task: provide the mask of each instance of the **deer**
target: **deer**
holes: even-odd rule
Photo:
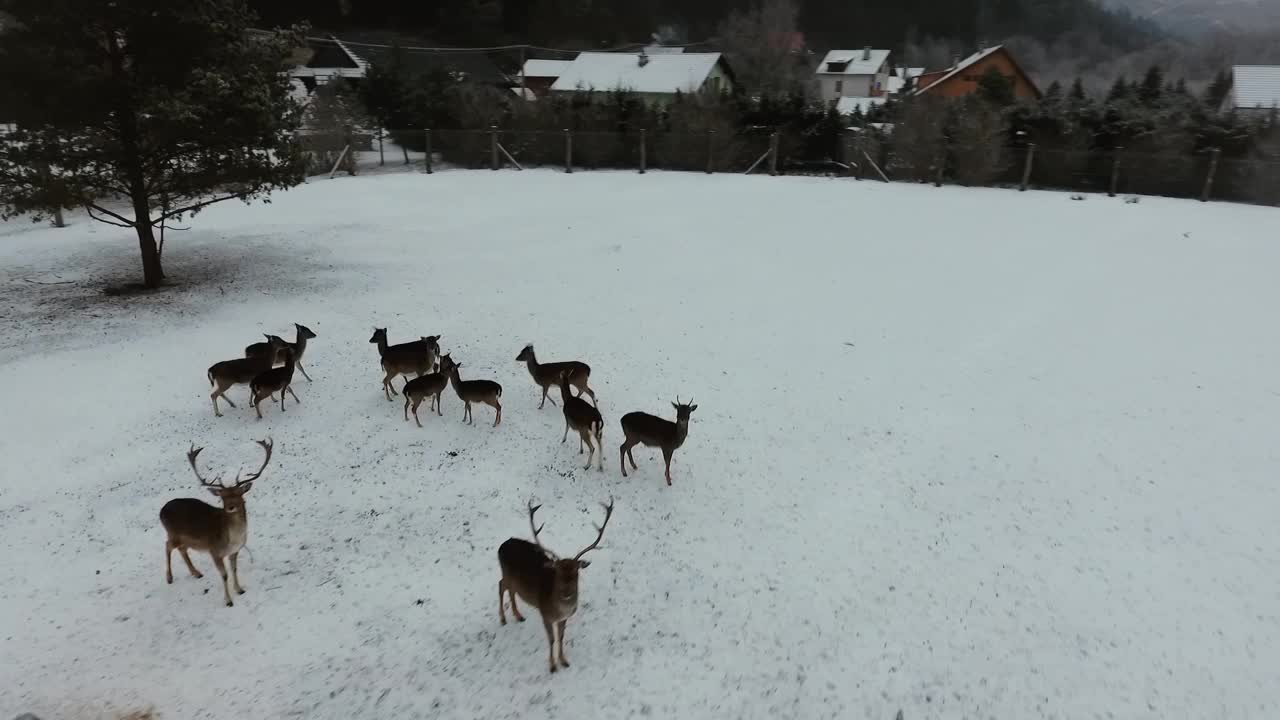
[[[402,390],[405,400],[405,419],[407,423],[411,403],[414,419],[418,427],[422,427],[418,414],[418,408],[422,400],[428,397],[432,398],[429,410],[434,409],[441,418],[443,414],[440,408],[442,392],[449,383],[449,376],[442,370],[417,377],[407,381]],[[446,360],[441,359],[442,368]],[[443,358],[448,358],[447,353]]]
[[[388,401],[392,401],[392,394],[398,394],[391,381],[400,374],[408,375],[413,372],[418,378],[434,370],[439,357],[439,348],[438,341],[441,336],[423,336],[417,341],[395,345],[388,345],[386,328],[375,328],[373,335],[368,342],[377,344],[378,350],[385,375],[383,382],[384,392]]]
[[[448,354],[441,361],[441,372],[447,374],[456,393],[465,405],[463,421],[473,425],[472,403],[482,403],[493,407],[496,412],[493,427],[497,427],[501,422],[502,414],[502,406],[499,399],[502,394],[502,387],[499,383],[488,380],[462,380],[459,373],[459,369],[463,364],[454,361]]]
[[[590,451],[584,469],[589,470],[598,447],[600,458],[597,470],[603,471],[603,446],[602,442],[603,420],[597,406],[587,402],[579,396],[573,396],[570,388],[569,371],[563,371],[560,376],[559,383],[562,400],[562,408],[565,419],[565,433],[561,443],[567,442],[567,436],[571,427],[580,437],[580,456],[583,451],[583,442]],[[596,442],[592,442],[593,434]]]
[[[269,437],[256,443],[263,448],[265,455],[257,471],[242,480],[239,471],[231,487],[221,484],[220,476],[208,481],[198,471],[197,459],[202,449],[191,445],[186,457],[200,484],[221,501],[221,508],[193,498],[179,498],[168,501],[160,510],[159,517],[166,534],[165,551],[165,576],[167,585],[173,583],[171,560],[173,550],[178,550],[191,575],[198,579],[204,577],[193,565],[188,550],[208,552],[222,579],[225,605],[232,608],[233,604],[227,581],[228,574],[224,559],[229,561],[232,586],[237,594],[245,594],[238,577],[238,554],[247,542],[247,518],[244,498],[272,458],[273,441]]]
[[[281,411],[285,412],[286,392],[294,398],[297,405],[301,402],[291,388],[292,378],[296,363],[292,349],[287,347],[281,350],[284,362],[284,366],[270,368],[260,373],[250,382],[251,404],[255,409],[259,420],[263,418],[261,410],[261,400],[280,392]]]
[[[228,389],[238,384],[249,384],[261,373],[273,367],[272,358],[264,356],[237,358],[216,363],[208,368],[207,375],[212,387],[211,398],[216,416],[222,417],[217,398],[222,397],[233,409],[237,405],[225,394]],[[285,343],[281,338],[268,335],[268,343]],[[281,345],[276,349],[282,349],[285,345]],[[251,393],[250,400],[251,406],[253,402]]]
[[[279,349],[283,347],[288,347],[292,348],[297,369],[301,372],[308,382],[313,381],[302,366],[301,361],[307,346],[307,340],[317,338],[316,334],[305,326],[295,323],[296,340],[292,344],[276,336],[267,335],[268,341],[251,344],[245,348],[245,357],[252,357],[271,354],[273,365],[284,362],[280,356]],[[277,341],[275,351],[271,347],[273,338]]]
[[[579,394],[586,393],[591,397],[594,405],[596,401],[595,393],[587,386],[591,370],[587,364],[579,361],[569,361],[539,364],[532,344],[527,344],[517,356],[517,361],[526,363],[529,372],[533,379],[542,389],[542,400],[537,408],[542,409],[547,400],[549,389],[558,384],[561,373],[569,372],[569,383],[578,388]]]
[[[682,446],[687,436],[690,414],[699,407],[691,402],[681,404],[678,397],[672,405],[678,415],[675,422],[642,412],[631,412],[621,417],[621,424],[625,439],[620,448],[620,463],[623,477],[627,477],[626,460],[630,461],[633,470],[638,468],[631,451],[635,445],[640,444],[651,447],[660,447],[663,454],[666,472],[666,484],[672,486],[670,467],[674,451]]]
[[[549,644],[549,670],[554,674],[559,667],[570,667],[564,652],[564,639],[567,620],[575,613],[578,603],[579,571],[589,566],[591,562],[580,559],[588,552],[598,548],[613,511],[614,505],[612,497],[608,504],[601,503],[606,512],[603,525],[594,526],[598,533],[595,541],[580,551],[571,559],[560,558],[540,543],[539,534],[543,527],[535,525],[535,514],[542,505],[527,504],[530,526],[533,532],[533,542],[518,538],[510,538],[499,547],[498,556],[501,572],[499,584],[499,613],[501,626],[507,624],[504,608],[504,595],[509,595],[512,613],[518,622],[524,622],[525,618],[520,612],[516,602],[517,595],[538,610],[542,618]],[[556,650],[557,638],[559,642],[559,656],[557,664]]]

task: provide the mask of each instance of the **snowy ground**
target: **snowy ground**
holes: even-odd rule
[[[893,718],[1245,718],[1280,715],[1280,442],[1277,210],[1146,198],[1137,206],[1107,199],[805,178],[480,171],[315,180],[268,205],[212,207],[170,240],[166,267],[178,286],[154,297],[103,296],[103,285],[136,279],[136,247],[124,232],[78,218],[64,231],[12,222],[0,228],[0,470],[0,718],[27,711],[70,720],[150,705],[165,718]],[[240,563],[247,594],[225,609],[208,557],[194,556],[205,577],[164,584],[159,506],[174,496],[202,496],[183,458],[190,440],[208,447],[201,460],[231,473],[258,460],[251,440],[271,434],[277,456],[249,497],[251,560]],[[618,512],[582,584],[583,605],[568,627],[569,670],[549,677],[540,624],[498,626],[496,547],[509,536],[527,536],[526,497],[544,502],[547,544],[568,554],[590,541],[599,501],[613,495]],[[370,329],[379,325],[398,342],[437,332],[468,373],[504,383],[504,424],[493,430],[488,408],[468,428],[455,395],[419,430],[382,396]],[[214,418],[204,369],[297,320],[317,331],[296,389],[303,403],[258,423],[245,405]],[[515,356],[531,340],[544,360],[586,359],[606,418],[607,472],[583,471],[556,408],[536,409],[537,391]],[[666,488],[657,451],[637,452],[641,471],[626,480],[617,472],[618,416],[636,408],[667,415],[677,394],[700,405]]]

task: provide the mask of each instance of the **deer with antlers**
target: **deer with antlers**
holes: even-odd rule
[[[238,579],[238,554],[247,542],[247,520],[244,497],[265,469],[272,456],[273,442],[269,438],[257,442],[265,452],[262,464],[257,471],[242,479],[239,471],[232,486],[223,485],[219,476],[209,481],[199,473],[196,460],[203,448],[191,447],[187,454],[188,461],[199,482],[223,503],[221,508],[193,498],[180,498],[171,500],[162,507],[159,516],[167,535],[165,546],[166,557],[165,572],[166,582],[172,584],[171,556],[174,549],[179,551],[191,575],[196,578],[204,577],[194,566],[188,554],[188,549],[208,552],[221,576],[226,607],[234,606],[228,587],[228,574],[224,559],[229,561],[232,586],[238,595],[245,592]]]
[[[598,548],[613,511],[614,504],[611,498],[609,504],[603,504],[605,515],[603,524],[595,527],[598,533],[595,541],[580,551],[571,559],[560,558],[541,544],[539,537],[542,527],[535,524],[535,514],[540,507],[528,502],[528,510],[530,525],[533,532],[533,542],[517,538],[508,539],[499,547],[498,556],[502,575],[499,584],[499,606],[500,624],[505,625],[504,597],[509,595],[512,613],[517,621],[523,622],[525,618],[519,611],[516,601],[516,595],[540,611],[549,644],[549,669],[553,673],[560,667],[570,667],[564,653],[564,637],[567,620],[575,613],[578,603],[579,571],[591,564],[581,559],[587,552]],[[557,638],[559,643],[559,655],[557,664],[556,650]]]

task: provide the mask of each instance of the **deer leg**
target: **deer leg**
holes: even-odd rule
[[[420,404],[421,400],[420,398],[415,400],[412,406],[412,409],[415,421],[418,427],[421,428],[422,426],[418,414],[418,408]]]
[[[565,430],[564,434],[562,438],[562,444],[567,442],[567,435],[570,428],[569,422],[567,416],[565,419]]]
[[[261,394],[253,394],[253,401],[254,399],[253,405],[257,414],[257,419],[262,419],[260,400],[267,395],[263,393]]]
[[[383,382],[384,392],[388,401],[391,401],[391,394],[398,394],[395,390],[390,381],[398,374],[390,371],[387,371]]]
[[[557,670],[557,665],[555,655],[556,638],[555,625],[549,621],[544,616],[543,621],[547,635],[549,644],[549,662],[550,672],[555,673]]]
[[[295,400],[295,404],[300,404],[300,401],[292,389],[291,385],[286,388],[290,396]],[[283,393],[282,395],[282,406],[283,404]]]
[[[286,399],[286,390],[288,390],[288,386],[284,387],[286,388],[281,389],[280,394],[281,409],[284,413],[286,409],[285,405]]]
[[[221,417],[222,415],[219,409],[217,400],[218,396],[218,391],[215,389],[211,394],[211,398],[215,412],[215,416]]]
[[[505,615],[504,604],[506,592],[506,588],[505,579],[500,579],[498,584],[499,600],[499,607],[500,625],[506,625],[507,623]]]
[[[620,446],[619,450],[620,466],[623,477],[627,477],[626,461],[628,449],[627,441],[625,441]]]
[[[559,658],[560,665],[566,668],[570,666],[564,653],[564,639],[567,620],[561,620],[558,624]]]
[[[165,571],[166,583],[172,584],[173,580],[171,565],[171,558],[172,552],[175,546],[173,542],[167,539],[165,545]]]
[[[580,444],[584,439],[590,451],[584,469],[589,469],[596,452],[596,449],[587,431],[584,431],[580,436]]]
[[[495,399],[489,404],[496,409],[496,417],[494,422],[493,427],[496,427],[500,424],[502,416],[502,408],[501,403]]]
[[[435,396],[436,413],[437,411],[438,416],[443,417],[442,408],[442,396],[439,392]]]
[[[582,455],[584,450],[583,446],[584,430],[579,430],[580,445],[579,454]]]
[[[312,380],[306,372],[302,365],[300,361],[295,361],[295,366],[303,375],[308,382],[311,382]]]
[[[672,449],[663,448],[663,454],[665,467],[665,471],[666,482],[668,486],[672,486],[672,482],[670,470],[670,466],[674,450]]]
[[[636,443],[632,443],[627,450],[627,455],[633,470],[638,469],[638,465],[634,459],[633,448]]]
[[[544,407],[545,403],[548,398],[548,394],[549,386],[542,386],[542,394],[541,401],[538,407],[540,410]]]
[[[190,558],[186,547],[181,545],[175,544],[191,575],[198,579],[202,578],[203,576],[195,567]]]
[[[244,594],[245,591],[240,584],[238,578],[238,552],[229,555],[231,575],[232,581],[232,585],[237,594]]]
[[[469,419],[471,408],[470,403],[464,400],[464,412],[463,423],[469,423]]]
[[[233,604],[228,587],[228,573],[223,558],[217,555],[210,553],[215,565],[221,576],[224,593],[225,605],[229,607],[233,606]]]
[[[593,390],[588,387],[585,379],[580,383],[582,384],[575,383],[575,387],[579,390],[579,397],[585,394],[591,397],[593,406],[598,407],[596,396]]]

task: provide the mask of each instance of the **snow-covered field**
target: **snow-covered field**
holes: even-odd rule
[[[0,245],[0,718],[30,710],[52,720],[152,707],[164,718],[894,718],[1273,718],[1280,714],[1280,367],[1278,210],[1147,198],[1135,206],[1117,199],[800,178],[480,171],[320,179],[259,206],[214,206],[168,240],[167,269],[177,287],[152,297],[103,296],[101,286],[137,278],[136,246],[126,232],[75,217],[67,230],[9,222]],[[184,460],[189,441],[206,447],[201,464],[230,473],[258,462],[254,438],[275,438],[275,459],[248,497],[251,559],[240,558],[245,594],[227,609],[208,556],[192,554],[205,579],[190,578],[175,557],[175,584],[165,585],[159,507],[172,496],[204,497]],[[528,537],[525,500],[542,501],[546,543],[567,555],[591,541],[601,499],[616,498],[616,515],[582,580],[582,605],[568,626],[569,670],[549,676],[540,622],[498,626],[496,547],[509,536]],[[484,407],[467,427],[455,394],[419,429],[382,396],[372,327],[389,327],[393,343],[438,333],[465,373],[504,383],[503,425]],[[303,403],[256,421],[237,387],[238,409],[214,418],[204,369],[270,332],[291,336],[294,321],[317,332],[295,387]],[[538,391],[515,356],[530,341],[544,360],[585,359],[606,420],[606,472],[585,471],[555,407],[537,410]],[[636,451],[642,469],[625,480],[618,472],[619,416],[640,409],[669,416],[676,395],[700,405],[666,488],[657,450]]]

